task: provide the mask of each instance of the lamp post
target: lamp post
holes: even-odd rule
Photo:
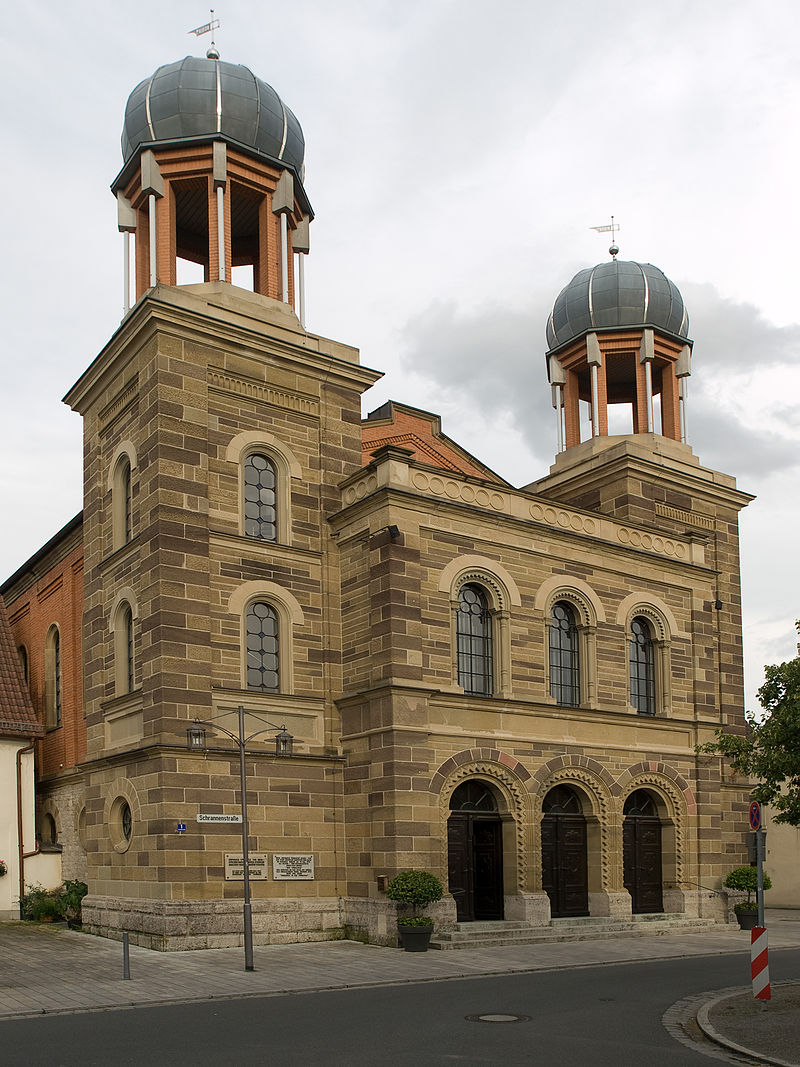
[[[246,737],[244,724],[245,708],[239,704],[238,711],[238,736],[213,721],[195,719],[187,731],[187,746],[190,751],[207,751],[206,726],[219,730],[238,745],[240,762],[242,834],[244,898],[243,914],[245,970],[254,971],[249,861],[249,837],[246,788],[246,767],[245,760],[247,744],[264,733],[275,732],[275,752],[278,757],[290,756],[293,751],[293,736],[287,732],[285,726],[278,727],[258,715],[254,716],[268,725]]]

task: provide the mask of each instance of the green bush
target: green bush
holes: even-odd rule
[[[431,920],[420,913],[429,904],[441,899],[444,891],[441,881],[429,872],[418,870],[408,870],[400,873],[393,878],[387,889],[388,898],[412,907],[412,915],[398,917],[398,924],[408,926],[430,925]]]
[[[81,916],[81,901],[88,891],[86,883],[75,879],[66,881],[56,890],[49,891],[40,886],[32,886],[20,900],[20,910],[22,919],[32,921],[67,921],[73,924],[79,923]]]
[[[753,910],[755,906],[753,895],[757,889],[757,867],[748,865],[744,865],[730,870],[723,883],[725,888],[747,893],[747,900],[734,906],[738,910]],[[773,885],[768,875],[764,871],[763,876],[763,888],[768,891]]]

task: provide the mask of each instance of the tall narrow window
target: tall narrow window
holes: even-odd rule
[[[272,461],[263,453],[253,453],[247,456],[244,466],[244,528],[246,536],[267,541],[277,541],[276,469]]]
[[[56,630],[54,634],[54,697],[55,725],[60,727],[62,723],[62,689],[61,668],[60,645],[60,633]]]
[[[279,661],[279,636],[278,617],[276,611],[266,602],[256,601],[248,608],[246,620],[247,689],[276,692],[280,692]]]
[[[123,498],[123,538],[125,545],[131,540],[132,534],[132,489],[131,468],[130,463],[125,457],[121,472],[121,490]]]
[[[130,693],[134,690],[134,644],[132,611],[129,605],[124,605],[121,621],[122,627],[123,652],[125,661],[123,675],[123,680],[125,687],[125,692]]]
[[[18,653],[22,670],[24,681],[27,686],[29,683],[29,666],[27,650],[25,646],[22,645],[18,647]]]
[[[493,659],[492,654],[492,621],[486,595],[483,589],[475,584],[465,584],[460,588],[456,627],[457,638],[458,683],[469,693],[488,696],[492,694]]]
[[[631,702],[639,715],[655,715],[655,686],[654,649],[650,625],[644,617],[638,616],[632,620],[631,626],[630,655],[630,680]]]
[[[47,634],[45,648],[45,720],[47,728],[53,728],[61,726],[62,720],[62,688],[60,642],[60,637],[58,626],[54,624],[50,628]]]
[[[573,609],[567,602],[559,601],[552,607],[549,634],[550,695],[562,706],[578,706],[580,702],[580,682],[578,641],[579,637]]]
[[[113,469],[112,490],[112,531],[113,549],[118,550],[130,542],[133,536],[132,468],[130,458],[126,453],[122,453],[117,460]]]

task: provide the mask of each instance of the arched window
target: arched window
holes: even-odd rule
[[[113,549],[116,550],[129,543],[133,535],[132,476],[132,468],[129,456],[123,452],[117,460],[113,470],[112,485],[112,533]]]
[[[277,482],[275,465],[269,457],[262,453],[255,452],[247,455],[244,465],[244,536],[267,541],[276,541],[278,526],[277,503]]]
[[[133,617],[130,605],[124,603],[121,613],[121,649],[123,656],[122,670],[121,674],[125,692],[130,693],[134,688],[134,648]]]
[[[27,649],[23,644],[18,647],[18,654],[25,684],[29,685],[29,663]]]
[[[48,632],[46,640],[45,657],[46,682],[45,693],[45,706],[46,724],[49,729],[62,726],[62,674],[61,663],[60,634],[57,626],[53,625]]]
[[[652,633],[649,622],[642,616],[635,616],[631,623],[631,637],[629,645],[630,680],[631,703],[639,715],[656,715],[654,651]]]
[[[458,683],[468,693],[487,696],[492,695],[493,663],[492,634],[492,621],[486,594],[478,584],[469,583],[460,586],[456,628],[457,636]]]
[[[279,628],[277,612],[271,605],[263,601],[255,601],[249,605],[246,617],[246,639],[247,661],[246,670],[247,688],[252,690],[280,692],[279,651]]]
[[[549,669],[550,695],[562,706],[578,706],[580,702],[579,635],[573,609],[566,601],[558,601],[552,606],[549,633]]]

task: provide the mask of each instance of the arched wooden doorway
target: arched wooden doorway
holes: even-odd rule
[[[541,829],[542,853],[542,886],[549,896],[552,918],[588,915],[587,842],[586,822],[580,798],[576,791],[565,785],[558,785],[548,792],[543,803],[543,817]]]
[[[503,918],[503,880],[502,823],[498,810],[496,797],[490,784],[474,778],[458,786],[451,797],[448,824],[448,876],[449,890],[457,904],[457,921],[499,920]]]
[[[641,789],[630,794],[624,805],[623,840],[623,876],[624,886],[631,896],[633,913],[656,913],[663,912],[661,824],[654,798],[645,790]]]

